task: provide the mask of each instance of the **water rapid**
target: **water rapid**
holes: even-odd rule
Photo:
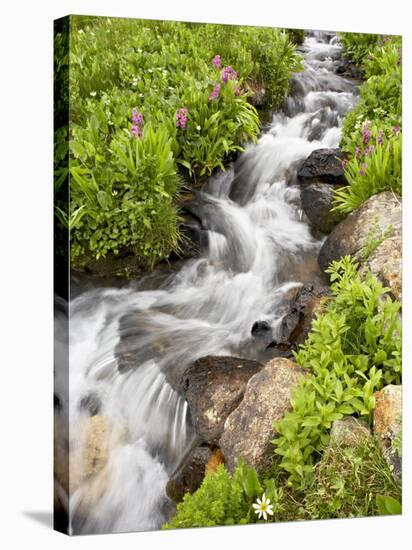
[[[256,320],[266,320],[275,336],[287,306],[291,288],[320,278],[316,258],[322,241],[311,233],[300,206],[300,189],[296,182],[296,165],[314,150],[339,146],[342,118],[356,103],[356,86],[336,73],[342,49],[332,33],[309,33],[301,47],[304,58],[304,71],[293,77],[291,91],[282,110],[276,113],[256,144],[248,145],[246,151],[225,171],[207,181],[191,207],[208,235],[208,245],[199,258],[182,261],[179,269],[159,279],[158,285],[148,285],[146,278],[122,288],[93,288],[78,294],[70,303],[69,399],[65,403],[62,371],[67,368],[67,361],[56,361],[56,391],[60,399],[57,415],[68,415],[70,426],[70,522],[72,533],[79,534],[158,529],[167,518],[172,507],[165,494],[165,483],[195,439],[187,404],[179,392],[179,379],[187,366],[200,357],[208,355],[231,355],[263,360],[269,358],[268,353],[251,335],[251,328]],[[98,447],[102,468],[92,460],[87,472],[81,471],[91,448]],[[56,337],[63,325],[56,316]]]

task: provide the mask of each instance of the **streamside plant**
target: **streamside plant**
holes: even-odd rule
[[[363,281],[357,271],[357,265],[349,256],[332,263],[328,271],[332,283],[331,288],[335,298],[327,303],[325,313],[318,316],[306,342],[295,355],[296,362],[311,371],[311,375],[301,380],[291,399],[292,409],[275,427],[279,435],[273,442],[275,454],[280,457],[279,466],[288,473],[289,483],[303,487],[313,476],[314,466],[329,442],[332,423],[346,415],[353,415],[371,422],[375,403],[374,393],[386,384],[399,384],[401,380],[401,323],[399,317],[400,303],[391,300],[386,288],[370,273]]]

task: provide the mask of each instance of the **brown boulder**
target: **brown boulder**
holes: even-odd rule
[[[376,404],[373,421],[374,425],[374,432],[385,458],[392,470],[395,479],[400,481],[402,476],[402,469],[401,458],[394,446],[395,439],[400,436],[401,430],[402,406],[402,385],[389,385],[375,393]]]
[[[200,487],[205,475],[207,465],[212,457],[212,450],[208,447],[197,447],[191,451],[187,457],[170,478],[166,486],[166,493],[170,499],[176,502],[180,502],[186,493],[192,493]]]
[[[221,435],[226,418],[234,410],[241,400],[244,394],[248,380],[256,373],[263,368],[263,364],[250,360],[227,356],[206,356],[196,361],[185,371],[182,381],[182,389],[189,407],[196,432],[202,441],[212,444],[217,444]]]
[[[370,198],[334,228],[323,244],[318,257],[320,268],[324,271],[332,261],[348,255],[361,259],[365,247],[376,233],[383,235],[391,231],[391,236],[399,236],[401,232],[402,221],[401,202],[397,196],[390,192],[383,192]]]
[[[235,469],[238,458],[261,472],[265,471],[270,466],[273,453],[273,446],[271,442],[276,433],[273,427],[273,423],[280,420],[291,408],[290,399],[292,390],[306,371],[288,359],[282,358],[275,358],[266,364],[264,368],[249,380],[244,397],[241,403],[227,418],[223,434],[220,440],[220,446],[224,456],[226,465],[231,472]]]

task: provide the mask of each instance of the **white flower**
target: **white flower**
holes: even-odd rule
[[[197,128],[196,129],[199,131],[201,130],[201,126],[199,125],[195,127]]]
[[[90,96],[95,97],[97,93],[96,91],[92,91],[91,93],[90,91]]]
[[[150,73],[153,73],[153,70],[152,69],[148,69],[149,74]]]
[[[257,500],[257,504],[252,505],[255,510],[255,514],[258,514],[258,519],[259,519],[263,516],[264,520],[267,520],[267,514],[272,515],[274,514],[273,510],[273,506],[274,505],[270,504],[270,499],[267,499],[265,493],[264,493],[261,501],[258,497]]]

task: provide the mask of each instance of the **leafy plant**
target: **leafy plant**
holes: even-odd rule
[[[376,125],[370,130],[366,124],[363,128],[364,137],[366,132],[375,138],[373,145],[370,140],[365,145],[365,138],[360,142],[353,157],[345,164],[345,174],[348,185],[336,190],[334,196],[334,209],[342,213],[349,213],[358,207],[370,197],[383,191],[393,191],[401,196],[402,190],[402,135],[398,127],[394,129],[390,138],[386,137],[383,130],[378,131]]]
[[[375,404],[374,393],[386,384],[399,383],[401,376],[401,325],[398,316],[401,304],[392,301],[388,295],[389,289],[385,288],[370,274],[362,281],[357,271],[357,264],[349,256],[333,263],[328,270],[332,282],[331,289],[335,299],[327,303],[325,313],[318,316],[305,343],[294,356],[298,364],[311,370],[312,374],[303,378],[291,397],[292,411],[274,425],[279,435],[274,441],[275,452],[280,458],[280,467],[288,472],[290,484],[304,485],[313,476],[313,466],[329,442],[329,431],[333,422],[347,415],[355,415],[370,420]]]
[[[390,496],[378,495],[376,497],[376,502],[380,515],[398,515],[402,513],[402,505],[400,501]]]
[[[176,514],[172,519],[170,523],[163,526],[164,529],[188,527],[198,527],[222,525],[243,524],[253,522],[254,518],[253,510],[251,505],[255,498],[262,493],[262,488],[255,470],[242,463],[237,466],[232,476],[221,463],[215,472],[207,474],[200,488],[193,494],[187,493],[182,502],[178,504]]]
[[[250,104],[245,82],[252,79],[266,86],[271,105],[280,104],[287,90],[291,73],[301,69],[300,58],[285,31],[274,29],[78,16],[70,16],[70,23],[70,94],[70,136],[62,128],[60,144],[70,140],[71,207],[71,256],[73,265],[81,266],[92,257],[97,258],[133,252],[142,267],[150,267],[179,247],[176,200],[183,177],[193,181],[210,174],[217,168],[224,168],[225,161],[259,135],[259,121],[256,109]],[[133,109],[141,115],[139,127],[131,120]],[[67,171],[56,175],[63,181],[69,175]]]
[[[345,56],[357,65],[361,65],[369,53],[383,38],[377,34],[357,33],[341,32],[338,34],[340,42],[343,47]]]

